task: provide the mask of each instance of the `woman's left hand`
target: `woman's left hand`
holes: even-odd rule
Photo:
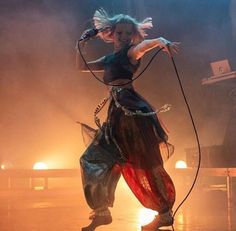
[[[172,42],[162,37],[158,38],[159,42],[159,46],[164,49],[162,50],[167,53],[170,57],[172,56],[172,52],[176,53],[180,50],[179,49],[180,42]]]

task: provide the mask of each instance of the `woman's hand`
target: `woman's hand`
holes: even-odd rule
[[[97,34],[97,30],[95,29],[89,29],[85,30],[82,34],[80,38],[76,43],[75,49],[78,50],[79,48],[83,49],[89,39],[91,39],[91,38],[96,36]]]
[[[161,37],[159,38],[158,39],[159,43],[159,47],[163,48],[163,51],[167,53],[170,57],[172,56],[172,52],[176,53],[180,50],[179,49],[180,42],[171,42],[168,40],[162,37]]]

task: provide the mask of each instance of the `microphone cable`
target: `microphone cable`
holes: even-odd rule
[[[184,101],[188,111],[194,131],[195,137],[197,142],[198,152],[198,163],[196,172],[194,178],[193,182],[188,192],[180,204],[178,205],[173,214],[173,220],[176,214],[179,209],[187,199],[191,193],[196,183],[199,173],[201,165],[201,159],[202,155],[201,150],[199,138],[195,123],[193,117],[189,104],[187,100],[186,96],[178,71],[173,57],[171,53],[171,58],[175,73],[177,77],[181,92],[184,99]],[[172,227],[173,231],[174,231],[174,227],[172,224]]]

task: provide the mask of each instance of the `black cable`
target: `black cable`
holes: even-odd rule
[[[197,169],[196,172],[193,182],[188,192],[180,204],[178,205],[173,214],[173,218],[174,218],[176,214],[179,209],[187,199],[192,191],[195,185],[199,172],[201,164],[201,151],[199,137],[197,131],[192,114],[186,97],[179,75],[174,59],[172,55],[171,54],[171,59],[173,64],[176,75],[177,76],[181,91],[183,97],[191,120],[196,138],[198,149],[199,156]],[[174,231],[174,228],[172,224],[172,227],[173,231]]]
[[[98,77],[96,76],[87,63],[81,51],[80,45],[79,41],[77,47],[80,54],[83,60],[85,65],[90,72],[96,80],[97,80],[103,84],[109,86],[123,86],[129,84],[133,82],[137,79],[144,73],[151,63],[158,53],[163,49],[164,49],[164,47],[157,50],[157,51],[152,57],[144,68],[137,76],[133,78],[129,81],[125,83],[120,84],[116,84],[106,83]]]

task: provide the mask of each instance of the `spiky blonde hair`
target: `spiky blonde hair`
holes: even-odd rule
[[[134,36],[133,41],[134,43],[138,43],[142,41],[147,35],[146,31],[147,29],[151,29],[153,27],[152,22],[152,18],[150,17],[146,18],[141,22],[139,22],[134,18],[128,15],[120,14],[110,17],[109,16],[106,11],[102,8],[96,10],[93,17],[93,23],[96,29],[99,29],[104,28],[104,29],[100,34],[99,32],[99,37],[106,42],[113,42],[113,33],[117,24],[121,23],[125,23],[133,25],[134,31]]]

